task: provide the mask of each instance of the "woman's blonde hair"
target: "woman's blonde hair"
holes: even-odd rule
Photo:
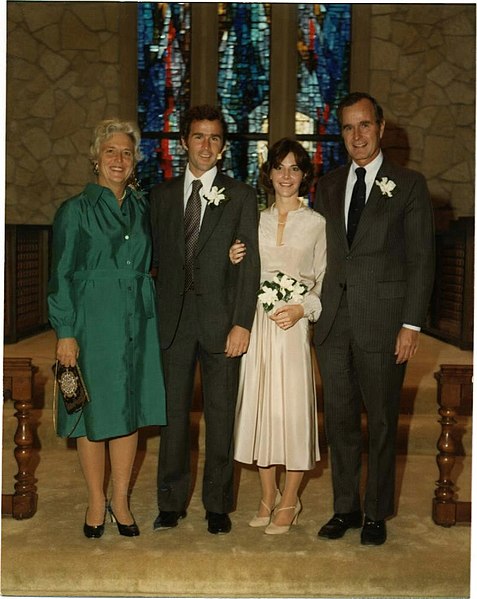
[[[90,159],[93,164],[97,161],[101,144],[108,139],[115,133],[125,133],[130,137],[134,145],[134,163],[136,163],[142,159],[142,155],[140,149],[140,133],[139,129],[135,123],[121,120],[115,118],[113,119],[103,120],[95,128],[92,141],[90,148]]]

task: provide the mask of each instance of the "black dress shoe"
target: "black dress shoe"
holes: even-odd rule
[[[118,521],[116,517],[110,504],[108,504],[108,511],[110,515],[111,522],[116,523],[118,529],[119,535],[130,537],[139,536],[140,532],[138,527],[133,517],[133,524],[123,524]]]
[[[333,517],[318,531],[318,536],[330,539],[337,539],[342,537],[349,528],[360,528],[362,525],[362,514],[360,510],[348,513],[335,513]]]
[[[185,518],[187,514],[185,510],[177,512],[178,511],[168,511],[160,510],[159,514],[154,522],[153,528],[154,530],[165,529],[163,530],[173,528],[177,526],[179,520]]]
[[[379,520],[375,521],[365,517],[365,521],[362,529],[361,536],[361,544],[366,545],[379,545],[383,544],[386,540],[387,536],[386,531],[386,525],[384,520]]]
[[[207,511],[206,516],[207,521],[208,519],[208,531],[212,534],[224,534],[229,533],[232,527],[231,521],[227,513],[216,513]]]
[[[86,515],[83,530],[85,537],[90,538],[99,538],[103,535],[105,526],[105,516],[102,524],[95,526],[90,525],[86,523]],[[86,514],[87,516],[87,511]],[[106,512],[105,515],[106,517]]]

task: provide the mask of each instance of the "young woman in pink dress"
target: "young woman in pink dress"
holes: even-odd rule
[[[258,465],[262,494],[258,511],[249,524],[254,527],[264,526],[266,534],[280,534],[288,531],[297,521],[301,508],[298,492],[305,471],[313,469],[319,459],[318,432],[315,383],[309,329],[311,323],[317,320],[321,312],[320,292],[326,266],[325,219],[307,206],[302,197],[307,195],[313,175],[312,163],[305,149],[296,141],[284,138],[274,144],[261,170],[260,180],[266,191],[274,195],[275,203],[260,214],[259,241],[261,265],[261,284],[249,348],[242,360],[235,429],[235,459],[239,462]],[[235,265],[245,258],[246,245],[237,241],[230,250],[230,259]],[[278,489],[277,466],[284,466],[286,471],[283,493]]]

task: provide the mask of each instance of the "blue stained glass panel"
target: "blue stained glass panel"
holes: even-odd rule
[[[351,32],[351,4],[297,4],[298,32],[298,82],[296,102],[296,120],[295,129],[297,137],[312,155],[318,176],[346,163],[347,157],[340,138],[340,129],[336,110],[340,101],[349,91],[350,46]]]
[[[142,188],[148,190],[157,182],[178,175],[186,158],[179,144],[179,123],[182,112],[190,105],[190,3],[159,3],[147,2],[138,4],[138,123],[142,133],[141,149],[144,159],[138,163],[138,175]]]
[[[262,190],[257,188],[258,173],[262,158],[263,148],[268,137],[270,58],[270,5],[265,3],[219,3],[219,69],[217,81],[217,91],[220,105],[227,121],[231,140],[230,145],[224,159],[223,169],[230,175],[248,183],[256,188],[262,201],[266,201]]]
[[[157,182],[178,174],[183,168],[186,158],[179,145],[179,116],[190,104],[190,5],[186,3],[162,3],[138,2],[138,64],[139,78],[138,119],[143,135],[142,149],[145,159],[139,163],[138,173],[144,189],[148,189]],[[259,167],[266,154],[268,131],[270,56],[270,3],[218,3],[219,48],[218,98],[228,122],[231,135],[230,146],[225,155],[224,168],[229,174],[256,186]],[[346,155],[339,139],[339,127],[336,116],[336,105],[348,91],[351,4],[297,4],[298,34],[298,89],[296,101],[296,135],[312,154],[318,175],[346,162]]]

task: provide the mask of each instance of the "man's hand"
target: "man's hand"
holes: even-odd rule
[[[399,332],[396,341],[395,350],[396,364],[403,364],[414,356],[418,348],[419,336],[419,332],[405,327],[402,327]]]
[[[247,352],[250,338],[250,331],[247,329],[238,325],[235,325],[228,334],[225,349],[225,353],[227,357],[238,357]]]
[[[76,365],[77,358],[79,355],[79,347],[77,342],[75,338],[63,338],[58,340],[57,344],[56,353],[56,358],[62,365],[71,367]]]

